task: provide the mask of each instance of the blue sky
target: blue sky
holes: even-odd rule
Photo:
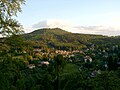
[[[32,27],[33,25],[46,20],[46,21],[50,19],[53,20],[61,20],[69,22],[74,23],[74,25],[79,26],[107,26],[107,29],[110,25],[110,27],[119,28],[120,20],[120,0],[26,0],[26,5],[23,5],[22,8],[22,13],[19,13],[17,19],[22,25],[26,28]]]

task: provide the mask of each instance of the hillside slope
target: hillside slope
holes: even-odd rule
[[[40,46],[45,46],[53,48],[52,47],[59,49],[69,49],[70,47],[74,49],[77,49],[85,47],[92,44],[104,44],[114,42],[115,44],[115,41],[118,41],[119,44],[119,38],[114,37],[110,37],[99,35],[95,35],[83,34],[71,33],[63,30],[59,28],[55,28],[51,29],[49,28],[45,28],[43,29],[39,29],[27,34],[23,35],[25,39],[31,41],[35,42],[35,45]]]

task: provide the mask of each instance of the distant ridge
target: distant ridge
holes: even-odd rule
[[[52,48],[63,49],[67,49],[71,48],[78,49],[89,46],[90,45],[94,44],[98,44],[102,45],[104,44],[108,44],[112,42],[114,42],[113,44],[117,43],[115,41],[119,42],[118,43],[120,42],[119,37],[110,37],[99,35],[83,34],[74,33],[68,32],[59,28],[42,28],[44,29],[39,29],[27,34],[23,35],[23,36],[26,40],[33,41],[34,43],[34,45],[39,46],[43,46]]]
[[[39,29],[32,32],[29,34],[49,34],[47,33],[52,34],[66,34],[70,33],[70,32],[63,30],[59,28],[42,28],[44,29]]]

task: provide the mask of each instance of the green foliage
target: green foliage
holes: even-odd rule
[[[6,38],[5,42],[8,46],[15,47],[15,46],[19,47],[23,47],[24,45],[24,41],[22,37],[18,35],[13,35],[11,36],[7,38]]]
[[[112,72],[103,72],[103,73],[92,79],[91,78],[90,84],[93,84],[91,85],[89,86],[94,88],[90,89],[92,90],[119,90],[120,88],[120,79]]]
[[[55,64],[56,72],[59,73],[60,73],[60,72],[64,67],[66,62],[64,58],[63,59],[63,55],[59,54],[56,56],[55,55],[54,61],[55,59]]]
[[[107,59],[108,63],[108,70],[116,70],[117,68],[117,58],[118,60],[117,56],[115,59],[113,56],[109,56]]]
[[[0,90],[120,90],[120,71],[118,63],[120,56],[119,49],[120,51],[119,38],[120,37],[111,37],[111,38],[104,36],[76,34],[73,34],[62,30],[57,28],[58,29],[43,29],[36,31],[33,32],[29,34],[18,36],[20,35],[13,35],[9,37],[5,38],[5,43],[1,44],[0,49],[0,79],[1,77],[0,84]],[[64,56],[60,54],[55,54],[55,49],[60,49],[72,51],[73,50],[81,50],[81,53],[77,52],[78,53],[72,53],[74,57],[68,57],[64,58]],[[85,63],[83,59],[86,55],[91,57],[92,58],[92,62]],[[48,61],[50,65],[41,65],[41,64],[42,59],[44,61]],[[33,52],[33,48],[43,48],[39,51]],[[31,69],[27,66],[30,64],[35,65],[35,67]],[[103,66],[107,63],[108,67],[107,69]],[[21,38],[24,37],[27,41],[23,41],[25,40]],[[73,61],[69,63],[69,59]],[[95,75],[92,76],[92,75],[94,71]],[[117,45],[116,43],[114,40],[117,40]],[[51,50],[51,47],[55,48]],[[33,40],[34,41],[29,41],[29,40]],[[51,54],[52,52],[52,55],[48,55]]]
[[[40,59],[44,58],[43,57],[41,54],[37,53],[35,55],[36,58]]]
[[[42,29],[36,30],[28,34],[24,34],[23,36],[26,40],[31,41],[34,43],[34,46],[43,47],[48,46],[46,47],[53,48],[64,50],[76,50],[84,48],[87,48],[94,44],[97,47],[101,47],[103,49],[107,48],[105,47],[111,48],[113,44],[113,46],[117,47],[115,46],[119,44],[120,44],[120,40],[119,42],[120,37],[119,36],[113,37],[109,37],[100,35],[96,35],[80,34],[76,34],[68,32],[58,28],[49,29],[45,28],[46,29]],[[115,51],[119,50],[116,48]]]
[[[14,19],[12,19],[13,16],[17,16],[17,12],[21,12],[21,5],[24,4],[25,0],[0,0],[0,31],[3,35],[7,35],[16,34],[20,33],[21,27],[22,26],[18,23],[19,22]]]
[[[49,47],[58,49],[67,50],[78,50],[76,49],[86,48],[87,45],[91,44],[91,40],[96,39],[103,38],[106,36],[94,35],[78,34],[74,34],[63,30],[58,28],[54,28],[52,29],[40,29],[32,32],[28,34],[23,35],[23,36],[25,39],[30,41],[30,40],[34,41],[35,44],[33,45],[42,46],[47,45]]]

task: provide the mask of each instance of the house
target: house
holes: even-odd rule
[[[49,65],[49,62],[47,61],[43,61],[42,60],[41,65]]]
[[[84,59],[85,63],[90,62],[92,62],[92,58],[89,56],[85,56]]]
[[[32,51],[36,52],[41,52],[42,50],[38,48],[37,48]]]
[[[35,67],[35,65],[34,64],[30,64],[26,66],[30,69],[36,68]]]
[[[90,77],[96,77],[97,74],[101,74],[101,71],[99,70],[93,70],[95,71],[91,72]]]

